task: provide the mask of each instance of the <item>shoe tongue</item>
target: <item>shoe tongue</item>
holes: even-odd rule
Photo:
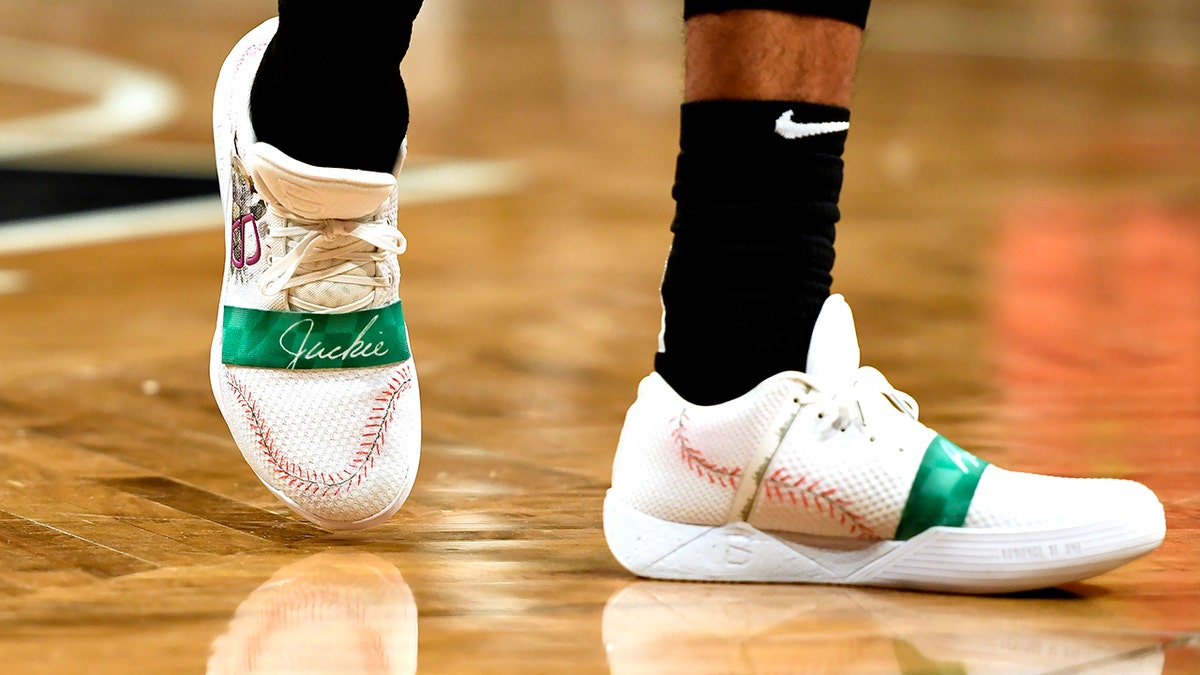
[[[393,174],[312,166],[294,159],[269,144],[256,142],[247,152],[245,160],[257,190],[269,204],[292,217],[312,221],[340,220],[355,221],[367,219],[384,210],[396,189],[396,178]],[[376,306],[381,300],[390,302],[391,294],[373,282],[381,270],[375,261],[363,261],[352,269],[342,271],[333,278],[318,280],[292,288],[287,295],[288,310],[315,311],[352,306]],[[309,273],[340,266],[344,262],[337,257],[310,263],[303,271]],[[342,239],[313,244],[318,255],[322,249],[343,247],[348,243]]]
[[[306,220],[359,220],[378,212],[388,201],[396,187],[396,178],[392,174],[375,172],[313,166],[292,158],[270,144],[258,142],[249,148],[245,161],[250,170],[257,190],[268,202],[285,211]]]
[[[860,352],[852,313],[842,294],[830,295],[825,302],[814,326],[807,359],[807,372],[820,382],[830,383],[835,386],[850,381],[860,366]]]

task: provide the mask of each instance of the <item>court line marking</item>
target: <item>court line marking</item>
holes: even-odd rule
[[[214,196],[188,198],[150,204],[97,210],[80,213],[0,223],[0,255],[30,253],[86,245],[221,229],[225,224],[219,197]],[[398,199],[401,206],[509,194],[517,191],[524,182],[524,175],[518,163],[509,161],[461,160],[406,168],[399,182]]]
[[[131,559],[145,564],[154,569],[163,567],[163,565],[128,552],[123,551],[90,539],[86,537],[41,521],[36,518],[9,511],[0,511],[0,514],[12,515],[15,519],[69,538],[90,546],[105,550],[123,558]],[[111,577],[127,576],[122,574],[115,574]],[[80,567],[75,564],[76,569]]]
[[[0,161],[24,158],[103,144],[121,136],[146,133],[164,125],[174,117],[182,98],[181,90],[173,80],[151,70],[105,56],[59,46],[38,43],[9,37],[0,37],[0,81],[66,93],[90,96],[93,100],[81,105],[44,114],[0,121]]]

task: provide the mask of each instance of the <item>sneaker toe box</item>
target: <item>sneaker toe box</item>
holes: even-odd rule
[[[1028,532],[1034,538],[1060,542],[1087,557],[1089,550],[1100,556],[1131,559],[1154,549],[1163,542],[1166,529],[1163,505],[1147,486],[1130,480],[1066,478],[1020,473],[990,467],[981,480],[964,525],[968,528],[986,528]]]
[[[410,361],[392,367],[302,372],[226,367],[222,374],[222,409],[238,447],[261,481],[293,510],[326,529],[356,529],[373,525],[393,515],[407,496],[414,481],[419,458],[420,420],[416,373]]]

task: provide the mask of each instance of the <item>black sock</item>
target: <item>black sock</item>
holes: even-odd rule
[[[251,114],[258,140],[272,144],[296,159],[313,165],[387,172],[392,172],[409,123],[408,100],[399,67],[411,41],[412,25],[423,0],[346,0],[337,3],[320,0],[279,0],[279,29],[265,52],[251,92]]]
[[[842,156],[849,117],[848,109],[807,103],[767,101],[701,101],[682,105],[680,152],[673,195],[678,203],[672,229],[675,234],[661,290],[665,313],[664,351],[656,356],[656,369],[686,401],[704,405],[720,403],[742,395],[770,376],[786,370],[805,370],[813,324],[830,290],[839,196],[842,182]],[[836,132],[791,138],[804,133],[802,123],[845,123]]]

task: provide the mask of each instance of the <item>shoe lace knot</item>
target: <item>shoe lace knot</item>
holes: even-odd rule
[[[282,224],[268,227],[266,234],[283,242],[285,255],[268,257],[269,266],[259,279],[260,290],[268,296],[286,292],[314,283],[325,282],[363,287],[361,297],[342,303],[305,300],[291,296],[288,303],[295,309],[317,313],[336,313],[356,311],[371,305],[374,294],[369,291],[389,286],[393,281],[384,264],[391,255],[403,255],[407,246],[406,239],[396,226],[384,219],[345,220],[333,219],[311,221],[280,211],[275,212]]]
[[[889,401],[896,410],[915,421],[919,419],[919,406],[913,397],[891,385],[879,371],[871,367],[861,367],[849,383],[832,391],[813,390],[819,395],[812,401],[818,405],[817,417],[825,422],[829,431],[840,433],[854,427],[862,429],[869,425],[861,402],[871,397],[881,396]]]

